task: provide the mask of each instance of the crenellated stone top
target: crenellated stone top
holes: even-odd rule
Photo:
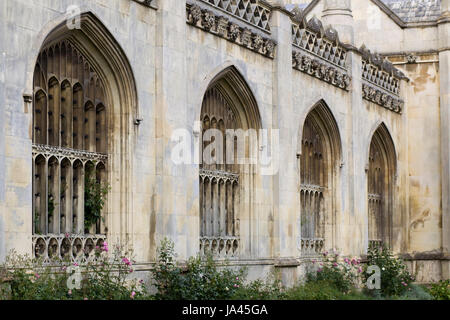
[[[297,7],[292,10],[292,33],[293,55],[293,68],[308,74],[342,89],[348,90],[351,80],[347,66],[347,48],[339,40],[338,32],[331,26],[324,28],[322,23],[315,15],[307,22],[300,8]]]
[[[386,58],[376,53],[372,53],[363,44],[359,50],[361,54],[362,58],[362,78],[376,85],[381,87],[390,92],[394,94],[399,95],[399,90],[400,80],[407,79],[407,77],[399,70]]]
[[[270,33],[270,28],[269,21],[271,13],[271,9],[268,5],[264,4],[258,0],[198,0],[208,4],[218,9],[231,15],[232,16],[264,31]]]
[[[362,57],[362,68],[363,90],[363,98],[398,113],[402,113],[403,101],[399,98],[400,94],[400,84],[401,80],[408,79],[401,71],[394,67],[394,65],[386,58],[376,53],[372,53],[363,44],[359,50]]]
[[[270,11],[264,10],[257,0],[243,0],[239,1],[221,0],[198,0],[194,1],[188,1],[186,7],[186,13],[187,23],[208,32],[270,58],[274,58],[274,54],[276,43],[270,38],[269,17]]]
[[[338,32],[331,26],[324,28],[321,21],[314,15],[308,22],[299,12],[293,12],[294,16],[292,26],[292,40],[294,46],[307,51],[315,56],[341,68],[346,68],[346,62],[347,50],[343,44],[339,40]]]

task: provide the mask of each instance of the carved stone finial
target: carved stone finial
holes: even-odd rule
[[[323,29],[323,26],[321,21],[314,15],[308,22],[306,26],[314,32],[318,33],[322,33]]]
[[[338,34],[337,30],[332,27],[333,26],[329,26],[325,29],[324,34],[325,37],[333,42],[338,43],[339,41]]]

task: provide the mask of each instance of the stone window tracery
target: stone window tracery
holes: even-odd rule
[[[302,155],[300,159],[301,163],[301,183],[300,190],[302,217],[301,222],[301,232],[303,245],[305,249],[313,248],[313,250],[319,250],[323,246],[324,232],[323,224],[324,214],[324,191],[326,188],[326,169],[324,157],[324,148],[321,136],[311,117],[307,117],[304,126],[302,138]]]
[[[374,134],[371,141],[369,153],[367,177],[368,189],[368,238],[369,246],[380,246],[381,244],[390,245],[392,227],[393,195],[394,191],[392,184],[394,180],[395,162],[395,152],[394,147],[388,132],[384,125],[381,125]]]
[[[88,257],[93,251],[94,245],[101,245],[105,238],[106,228],[103,208],[102,216],[89,226],[85,226],[85,195],[89,176],[93,177],[98,184],[107,184],[107,112],[108,104],[105,99],[105,89],[100,77],[86,57],[68,38],[47,46],[40,52],[35,67],[33,84],[34,88],[33,111],[33,243],[34,255],[48,260],[54,258],[75,260]]]
[[[214,154],[215,158],[211,163],[203,162],[200,166],[200,239],[201,251],[209,250],[215,253],[219,253],[226,257],[235,255],[239,245],[239,231],[238,208],[240,193],[239,177],[240,167],[237,161],[229,164],[226,160],[226,149],[235,148],[236,139],[228,139],[227,146],[226,129],[239,129],[237,118],[228,101],[218,88],[212,87],[206,93],[203,100],[201,113],[202,133],[203,138],[207,130],[214,129],[221,131],[223,140],[221,144],[223,159]],[[210,142],[203,141],[202,154],[205,149]],[[236,152],[233,157],[236,160]]]

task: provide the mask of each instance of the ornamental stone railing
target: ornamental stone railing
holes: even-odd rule
[[[72,262],[82,263],[91,261],[95,261],[95,246],[102,247],[107,235],[86,235],[64,234],[54,234],[38,235],[36,234],[32,236],[32,247],[33,257],[37,259],[41,259],[43,263]]]
[[[41,154],[47,158],[52,157],[56,157],[59,159],[67,158],[71,160],[78,159],[85,161],[106,161],[108,157],[106,154],[99,153],[86,151],[82,150],[78,150],[56,146],[36,144],[32,144],[32,152],[34,156]]]
[[[324,247],[324,239],[320,238],[302,238],[301,241],[300,249],[302,256],[315,256],[320,255]]]
[[[216,179],[218,181],[222,181],[227,182],[229,181],[233,183],[235,182],[239,182],[239,176],[238,174],[222,171],[199,169],[199,174],[202,179],[208,178],[210,180]]]
[[[274,58],[275,43],[270,37],[270,30],[268,22],[271,11],[264,11],[257,0],[226,1],[210,0],[190,0],[186,6],[186,13],[187,23],[208,32],[270,58]],[[240,4],[236,9],[236,3]]]
[[[347,69],[347,49],[340,43],[337,31],[331,27],[324,29],[320,20],[314,16],[307,23],[302,16],[297,16],[292,23],[293,64],[293,68],[300,71],[308,74],[342,89],[348,90],[351,82],[351,78]]]
[[[267,6],[262,4],[259,0],[198,0],[205,3],[206,3],[251,25],[267,32],[270,32],[270,27],[269,22],[271,13],[271,9]]]
[[[363,98],[369,101],[373,102],[394,112],[401,113],[403,108],[404,103],[400,96],[400,83],[402,79],[407,79],[401,71],[394,67],[392,63],[386,58],[384,58],[378,54],[371,53],[364,45],[359,49],[362,56],[362,81],[363,79],[362,90]]]
[[[239,237],[233,236],[205,236],[200,238],[200,254],[202,255],[211,254],[215,258],[232,258],[238,256],[239,248]]]

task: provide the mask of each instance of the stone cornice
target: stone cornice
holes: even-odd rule
[[[401,114],[404,106],[404,101],[397,96],[387,91],[382,88],[363,80],[362,89],[362,95],[365,100],[372,102],[387,109],[397,113]]]
[[[230,14],[227,14],[209,7],[200,6],[201,1],[197,1],[194,3],[187,3],[186,8],[186,22],[191,25],[241,46],[267,57],[273,59],[274,57],[276,43],[269,37],[270,33],[262,31],[261,28],[252,27],[248,24],[241,21]]]

